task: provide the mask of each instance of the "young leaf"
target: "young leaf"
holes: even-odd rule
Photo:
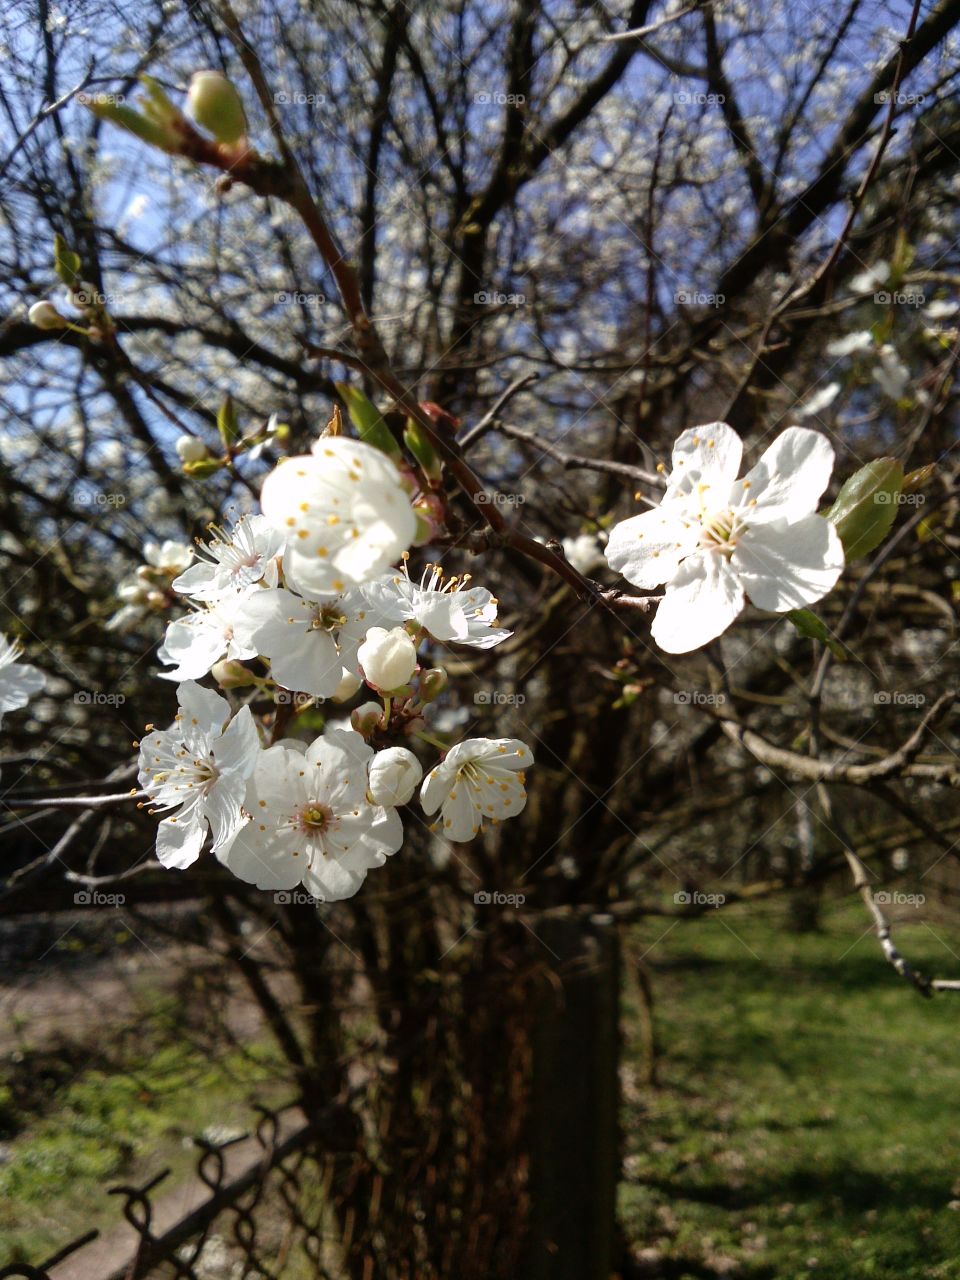
[[[239,439],[240,431],[235,406],[231,396],[227,394],[217,416],[217,423],[219,432],[224,444],[228,449]]]
[[[362,391],[344,382],[336,383],[337,391],[345,402],[349,416],[361,440],[379,449],[395,460],[399,460],[401,452],[399,447],[380,412]]]
[[[850,562],[867,554],[883,540],[894,521],[904,478],[902,465],[895,458],[883,457],[866,464],[845,482],[831,508],[823,513],[835,526],[843,544],[846,560]]]
[[[802,608],[786,612],[785,617],[793,624],[799,635],[804,637],[814,639],[826,645],[837,660],[846,661],[847,653],[842,643],[833,637],[823,620],[810,610]]]
[[[59,279],[69,288],[75,288],[81,281],[81,260],[78,254],[70,250],[66,242],[60,234],[56,232],[54,240],[54,266]]]

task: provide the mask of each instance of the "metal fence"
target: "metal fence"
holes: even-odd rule
[[[262,1108],[250,1133],[219,1143],[196,1139],[199,1152],[193,1176],[172,1186],[166,1169],[141,1185],[115,1186],[106,1193],[120,1202],[115,1227],[89,1231],[40,1263],[12,1262],[0,1269],[0,1278],[21,1277],[25,1280],[210,1280],[305,1280],[309,1276],[341,1280],[344,1272],[341,1261],[350,1243],[337,1223],[328,1194],[335,1162],[326,1152],[317,1123],[308,1121],[297,1106],[272,1111]]]

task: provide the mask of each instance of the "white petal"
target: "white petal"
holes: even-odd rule
[[[158,859],[166,869],[184,869],[194,863],[199,856],[206,834],[206,824],[201,818],[198,806],[194,804],[189,809],[185,806],[177,815],[162,820],[157,829],[156,850]]]
[[[753,604],[762,609],[779,612],[802,607],[820,599],[833,588],[844,566],[842,544],[832,523],[819,515],[813,514],[793,522],[782,521],[747,529],[739,540],[731,562]]]
[[[168,625],[163,643],[158,652],[158,659],[165,664],[175,664],[173,670],[160,672],[161,678],[181,681],[198,679],[209,673],[210,669],[226,651],[227,644],[222,627],[214,621],[193,614],[191,617],[173,621]],[[197,622],[192,621],[194,616],[198,618]]]
[[[211,827],[213,849],[218,850],[227,845],[244,824],[244,816],[241,808],[246,788],[245,779],[236,773],[228,773],[218,778],[205,798],[204,813]]]
[[[653,588],[672,579],[684,557],[695,548],[699,535],[699,528],[682,520],[667,509],[661,507],[632,517],[614,526],[610,533],[605,552],[608,564],[634,585],[643,588]]]
[[[834,449],[825,435],[810,428],[790,427],[781,434],[764,453],[756,465],[736,488],[732,504],[741,506],[745,516],[751,524],[784,518],[796,520],[813,512],[830,479],[835,459]]]
[[[734,429],[722,422],[715,422],[685,430],[677,439],[674,445],[672,457],[673,470],[669,480],[668,491],[679,488],[684,492],[690,492],[694,485],[704,484],[710,487],[718,504],[722,501],[725,493],[737,478],[742,457],[742,441]]]
[[[442,833],[447,839],[458,842],[464,842],[472,840],[479,830],[482,820],[482,802],[478,787],[459,776],[442,807]]]
[[[421,807],[429,817],[439,809],[447,797],[454,783],[456,774],[455,766],[450,766],[443,762],[429,772],[422,785],[420,793]]]
[[[304,692],[316,697],[329,698],[338,688],[342,674],[342,665],[335,641],[329,633],[320,631],[294,633],[292,627],[286,648],[271,654],[271,673],[276,681],[286,689]]]
[[[191,680],[180,684],[176,692],[181,716],[179,726],[185,743],[192,752],[205,752],[208,748],[208,739],[219,732],[230,716],[231,710],[229,703],[223,697]]]
[[[669,653],[685,653],[700,647],[719,636],[735,619],[743,608],[744,600],[743,589],[725,557],[713,551],[703,551],[688,557],[667,589],[664,600],[660,603],[652,628],[652,636],[660,647]]]
[[[256,811],[253,819],[240,829],[236,836],[226,848],[218,851],[219,860],[237,877],[262,889],[289,890],[300,883],[307,866],[306,840],[302,833],[289,829],[260,831]]]
[[[243,707],[231,721],[224,732],[213,744],[213,753],[216,764],[221,771],[229,771],[237,773],[241,778],[248,778],[256,765],[260,750],[259,735],[249,707]]]

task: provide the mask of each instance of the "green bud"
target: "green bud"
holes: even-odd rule
[[[239,660],[225,659],[214,665],[211,669],[211,674],[220,687],[224,689],[246,687],[257,683],[257,679]]]
[[[217,419],[218,429],[225,448],[229,449],[239,438],[240,433],[235,405],[230,394],[227,394],[218,412]]]
[[[248,126],[242,101],[236,88],[226,76],[214,69],[195,72],[190,83],[185,106],[187,114],[199,125],[222,143],[232,145],[245,138]]]
[[[222,459],[212,458],[207,458],[184,462],[182,469],[185,474],[196,479],[205,479],[217,473],[225,465]]]
[[[425,703],[433,701],[443,693],[448,683],[448,677],[446,671],[441,668],[433,668],[421,673],[419,680],[419,692],[421,701]]]

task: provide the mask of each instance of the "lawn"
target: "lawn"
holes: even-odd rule
[[[723,913],[676,924],[651,919],[632,933],[628,949],[626,1062],[624,1068],[625,1177],[620,1198],[621,1219],[643,1274],[680,1278],[723,1275],[753,1280],[821,1276],[836,1280],[899,1280],[960,1275],[960,1164],[956,1112],[960,1067],[957,1054],[960,996],[923,1000],[886,965],[863,917],[846,904],[826,911],[820,932],[796,936],[783,930],[779,908]],[[895,938],[916,965],[943,975],[960,976],[959,931],[933,922],[903,925]],[[643,955],[653,986],[660,1053],[657,1088],[645,1083],[633,963]]]

